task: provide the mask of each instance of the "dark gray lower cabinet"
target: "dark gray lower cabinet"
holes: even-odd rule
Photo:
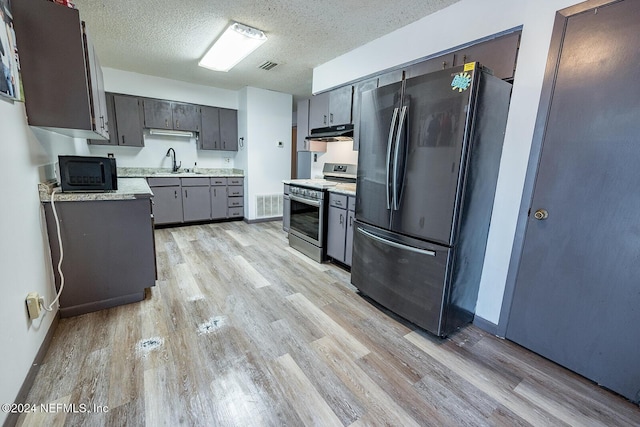
[[[168,187],[151,187],[154,196],[153,200],[154,206],[153,211],[156,225],[175,223],[179,223],[183,221],[182,191],[180,186],[172,186]]]
[[[347,224],[345,250],[345,259],[344,264],[351,266],[352,264],[352,259],[353,237],[353,226],[355,218],[355,210],[347,210]]]
[[[182,191],[183,211],[183,218],[185,222],[207,220],[211,219],[211,201],[210,186],[186,186],[186,188],[183,183]]]
[[[354,210],[349,210],[348,208],[355,205],[355,198],[340,194],[330,193],[327,231],[327,255],[336,260],[351,267],[353,239],[353,232]]]
[[[328,217],[327,255],[339,261],[344,262],[347,213],[347,209],[338,208],[330,205]]]
[[[155,224],[160,225],[182,223],[240,217],[244,217],[243,177],[226,178],[210,177],[149,177],[148,182],[153,194]],[[236,185],[227,186],[228,183]]]
[[[55,206],[59,217],[64,254],[63,270],[65,277],[65,285],[60,300],[60,317],[73,316],[137,301],[144,299],[145,288],[154,286],[156,277],[154,236],[151,213],[151,204],[148,197],[130,200],[82,201],[56,202]],[[60,255],[55,222],[50,203],[44,203],[51,255],[53,265],[57,265]],[[56,287],[60,287],[60,276],[54,271]]]
[[[222,219],[227,217],[227,189],[226,185],[214,185],[214,178],[211,179],[212,185],[210,189],[211,199],[211,219]],[[220,178],[215,178],[215,180],[220,180]],[[226,183],[226,178],[222,178]]]

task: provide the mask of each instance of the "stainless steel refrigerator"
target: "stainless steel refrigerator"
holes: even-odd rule
[[[511,85],[493,76],[476,63],[469,64],[413,78],[366,92],[362,96],[353,255],[351,280],[361,293],[399,315],[438,336],[445,336],[473,319],[493,204],[511,90]]]

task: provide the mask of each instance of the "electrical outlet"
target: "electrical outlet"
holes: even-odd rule
[[[282,141],[278,141],[277,143],[277,147],[279,148],[283,148],[284,146],[284,142]]]
[[[40,303],[39,299],[40,299],[38,292],[31,292],[27,295],[26,302],[27,308],[28,310],[29,318],[33,320],[39,318],[41,312]]]

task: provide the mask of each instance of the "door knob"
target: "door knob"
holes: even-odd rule
[[[534,214],[534,218],[538,220],[544,220],[548,218],[549,214],[547,210],[543,209],[538,209]]]

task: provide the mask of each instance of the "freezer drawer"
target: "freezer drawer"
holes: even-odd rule
[[[365,295],[399,315],[421,327],[439,336],[445,336],[447,332],[444,322],[445,303],[448,299],[447,269],[450,255],[450,248],[408,238],[355,221],[351,283]]]

